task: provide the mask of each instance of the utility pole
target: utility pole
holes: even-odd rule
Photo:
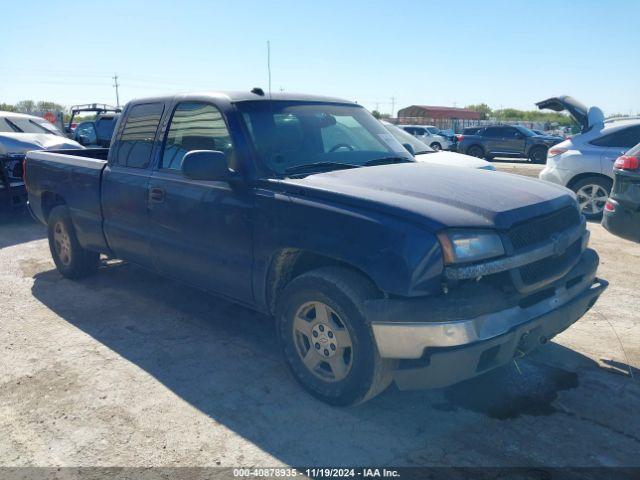
[[[392,119],[394,117],[395,105],[395,97],[391,97],[391,115]]]
[[[270,41],[267,41],[267,58],[268,78],[268,87],[269,97],[271,100],[271,58],[270,51],[271,53],[270,46]]]
[[[379,103],[380,102],[375,102],[375,110],[379,112],[380,112]]]
[[[117,104],[117,108],[121,107],[120,106],[119,95],[119,90],[118,75],[114,73],[114,77],[112,77],[114,81],[113,87],[115,88]]]

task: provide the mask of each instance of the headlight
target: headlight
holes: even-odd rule
[[[498,233],[487,231],[450,230],[439,233],[438,236],[443,252],[445,264],[465,263],[472,262],[504,255],[505,251]]]

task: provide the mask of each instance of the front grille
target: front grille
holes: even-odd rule
[[[532,285],[544,280],[555,276],[562,272],[572,265],[581,253],[581,244],[582,240],[580,239],[567,248],[563,254],[556,256],[550,256],[519,268],[519,272],[522,280],[526,285]]]
[[[548,240],[550,235],[554,233],[564,231],[580,223],[580,213],[575,207],[566,207],[550,214],[533,219],[512,228],[506,233],[513,247],[516,251],[541,242]]]

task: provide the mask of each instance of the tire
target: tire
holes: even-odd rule
[[[546,162],[548,148],[544,147],[535,147],[530,150],[529,155],[529,159],[532,163],[539,164],[545,164]]]
[[[72,279],[82,278],[93,274],[97,269],[99,265],[99,253],[94,252],[84,249],[79,243],[66,206],[55,206],[50,213],[48,221],[48,237],[50,250],[57,269],[64,277]]]
[[[583,178],[570,187],[577,195],[581,211],[588,220],[597,220],[602,217],[606,200],[611,191],[613,182],[608,178],[597,176]]]
[[[483,148],[478,145],[473,145],[467,149],[466,154],[474,157],[484,159],[485,155]]]
[[[442,147],[440,143],[438,142],[434,142],[430,144],[430,147],[435,150],[438,151],[442,150]]]
[[[331,405],[344,406],[357,404],[369,400],[386,389],[393,380],[393,374],[398,362],[394,360],[382,359],[377,351],[371,327],[363,313],[363,303],[367,299],[376,297],[378,293],[374,286],[364,277],[356,272],[342,267],[324,267],[303,274],[291,281],[280,295],[276,311],[279,338],[283,349],[285,360],[292,374],[305,390],[315,397]],[[306,363],[303,359],[311,359]]]

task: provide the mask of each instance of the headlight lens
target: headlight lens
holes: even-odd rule
[[[439,233],[438,237],[442,247],[445,264],[451,264],[472,262],[504,255],[505,251],[498,233],[486,231],[450,230]]]

